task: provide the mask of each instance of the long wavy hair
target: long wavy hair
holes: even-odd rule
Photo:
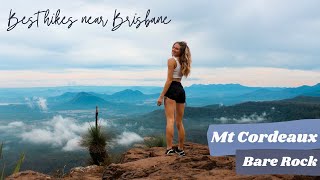
[[[181,66],[181,72],[183,76],[188,77],[189,73],[190,75],[192,59],[191,58],[191,53],[189,48],[186,42],[182,41],[178,41],[173,44],[174,46],[177,42],[180,46],[180,53],[179,62]]]

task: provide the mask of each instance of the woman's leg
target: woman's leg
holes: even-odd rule
[[[178,131],[179,144],[178,148],[182,150],[183,150],[184,146],[185,134],[185,132],[183,124],[183,117],[184,113],[185,105],[184,103],[176,103],[176,123]]]
[[[166,126],[166,137],[167,149],[171,149],[172,148],[172,144],[174,133],[174,115],[176,104],[177,103],[173,100],[169,98],[165,97],[164,101],[165,111],[167,121]]]

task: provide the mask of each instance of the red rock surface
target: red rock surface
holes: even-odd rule
[[[14,180],[12,179],[17,180],[52,180],[53,178],[48,175],[36,172],[30,170],[24,171],[16,173],[4,179],[9,180]]]
[[[78,167],[71,169],[70,173],[63,177],[65,178],[62,179],[69,180],[101,180],[102,175],[104,167],[103,166],[91,165],[93,166],[82,167]]]
[[[205,179],[203,180],[212,179],[246,179],[250,180],[267,179],[265,180],[274,179],[316,179],[316,177],[312,177],[288,175],[261,175],[257,176],[239,175],[235,174],[235,158],[230,156],[216,157],[210,156],[208,146],[194,143],[186,143],[185,146],[186,157],[179,157],[178,155],[168,156],[165,155],[165,148],[160,147],[146,148],[135,148],[131,149],[124,154],[123,162],[120,164],[112,164],[105,168],[103,175],[103,179],[178,179]]]
[[[269,180],[284,179],[289,180],[320,179],[319,177],[313,177],[289,175],[260,175],[256,176],[238,175],[235,172],[235,158],[231,156],[215,157],[210,156],[208,146],[194,143],[185,143],[185,151],[187,156],[183,157],[179,157],[178,155],[168,156],[164,155],[166,149],[162,147],[145,148],[140,146],[132,149],[123,154],[122,163],[116,164],[111,164],[105,167],[99,166],[78,167],[71,170],[69,174],[65,175],[62,179],[75,180],[117,179],[166,179],[170,180],[174,179],[178,180],[183,179],[228,179],[236,180],[240,179],[257,180]],[[6,179],[56,179],[54,178],[43,174],[30,171],[25,171],[10,176]]]

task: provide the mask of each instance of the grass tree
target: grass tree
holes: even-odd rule
[[[108,158],[108,154],[106,148],[107,142],[111,137],[103,130],[101,126],[98,125],[98,107],[96,107],[96,115],[95,126],[90,126],[88,130],[82,137],[81,142],[80,140],[80,145],[88,149],[89,152],[91,157],[94,164],[98,165],[102,165]]]

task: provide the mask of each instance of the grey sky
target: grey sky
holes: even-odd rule
[[[193,68],[233,68],[278,68],[284,70],[298,70],[315,73],[318,77],[320,71],[319,51],[320,43],[317,36],[320,31],[320,22],[319,1],[277,0],[209,1],[202,0],[198,1],[139,1],[114,2],[104,1],[50,1],[42,0],[22,1],[15,0],[3,2],[0,8],[0,71],[31,71],[79,69],[106,69],[124,67],[133,71],[137,68],[152,68],[156,70],[166,68],[166,61],[171,55],[171,45],[177,40],[186,40],[190,46],[193,58]],[[30,16],[39,10],[45,10],[49,8],[53,14],[57,9],[61,9],[61,16],[71,16],[78,19],[85,15],[102,16],[110,20],[106,27],[94,24],[90,25],[76,23],[68,30],[65,25],[47,27],[41,22],[39,28],[33,27],[28,30],[26,25],[19,24],[16,28],[9,32],[6,31],[10,9],[17,13],[17,17]],[[150,17],[165,16],[172,20],[168,25],[161,24],[151,25],[147,28],[142,26],[138,29],[124,25],[114,32],[110,31],[113,14],[115,9],[121,12],[122,17],[128,16],[133,17],[135,13],[144,17],[147,10],[151,10]],[[306,79],[306,84],[314,83]]]

